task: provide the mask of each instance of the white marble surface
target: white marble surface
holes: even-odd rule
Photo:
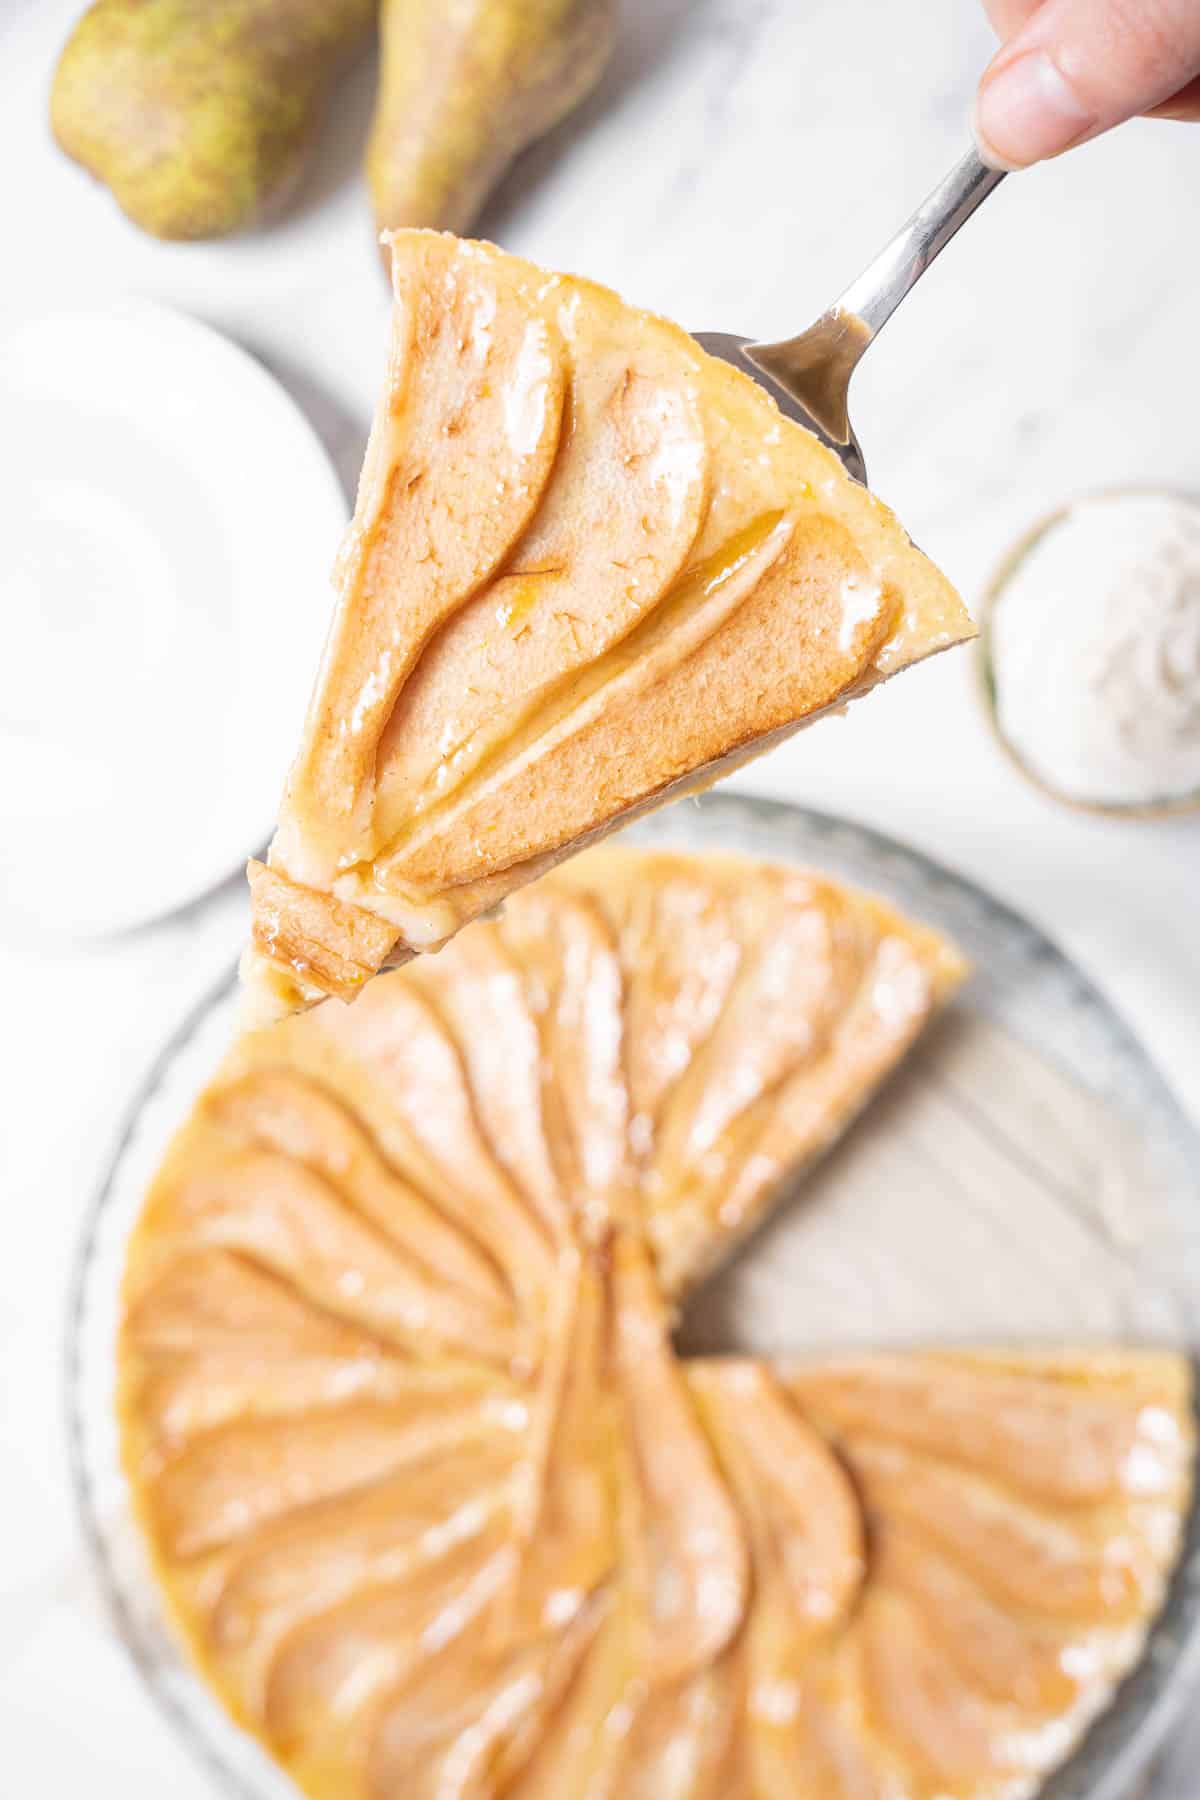
[[[591,273],[692,325],[778,334],[798,327],[848,279],[963,146],[971,85],[991,43],[975,0],[626,0],[623,45],[609,78],[575,123],[526,158],[488,211],[481,229],[538,259]],[[1200,485],[1200,418],[1192,343],[1200,258],[1194,223],[1200,168],[1200,130],[1141,124],[1004,188],[939,265],[875,351],[855,394],[874,482],[971,598],[1004,543],[1036,513],[1088,486],[1132,481]],[[102,944],[0,943],[6,1124],[0,1151],[9,1216],[9,1253],[0,1264],[0,1733],[13,1794],[195,1800],[212,1792],[154,1715],[108,1631],[85,1574],[64,1475],[59,1402],[63,1285],[81,1209],[127,1091],[181,1009],[233,955],[245,918],[236,882],[157,927]],[[879,823],[971,874],[1034,917],[1088,969],[1130,1019],[1188,1107],[1200,1119],[1200,821],[1122,826],[1069,815],[1027,790],[989,742],[977,713],[969,656],[940,660],[751,768],[744,785]],[[55,154],[44,125],[48,74],[79,0],[9,0],[0,9],[0,166],[6,170],[0,320],[76,297],[128,292],[171,301],[230,331],[287,377],[352,479],[380,364],[385,298],[356,169],[373,76],[366,67],[346,79],[312,179],[294,214],[267,233],[220,246],[164,247],[137,236],[101,192]],[[1197,1800],[1200,1743],[1177,1752],[1154,1800]],[[87,880],[66,861],[48,879]]]

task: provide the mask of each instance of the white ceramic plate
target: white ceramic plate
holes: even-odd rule
[[[120,929],[172,911],[229,874],[268,837],[330,614],[329,571],[347,514],[345,496],[318,439],[287,393],[250,355],[204,324],[154,305],[130,302],[26,321],[0,340],[0,742],[0,906],[26,926],[81,936]]]

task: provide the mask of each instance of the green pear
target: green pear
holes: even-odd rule
[[[461,232],[468,230],[498,178],[520,151],[558,122],[593,88],[609,56],[615,33],[616,0],[383,0],[381,11],[381,64],[379,96],[367,156],[367,171],[378,227],[427,226]]]
[[[279,207],[302,173],[333,77],[370,34],[378,0],[96,0],[80,20],[62,52],[52,88],[50,121],[61,148],[110,187],[121,208],[142,228],[160,238],[191,239],[224,235],[251,224]]]

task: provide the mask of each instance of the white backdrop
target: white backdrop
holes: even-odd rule
[[[609,78],[574,121],[526,158],[491,205],[480,230],[540,260],[591,274],[695,327],[777,334],[800,328],[845,283],[964,146],[971,87],[991,45],[975,0],[626,0],[625,36]],[[1194,333],[1200,272],[1200,129],[1139,124],[1001,189],[888,330],[856,385],[856,415],[876,485],[971,599],[1001,548],[1031,517],[1082,488],[1126,481],[1200,485],[1200,430]],[[158,927],[98,945],[0,943],[0,1053],[9,1101],[1,1146],[9,1249],[0,1266],[0,1733],[13,1796],[196,1800],[210,1792],[145,1702],[91,1595],[67,1495],[59,1428],[62,1286],[81,1208],[127,1089],[183,1007],[233,954],[244,924],[243,894],[235,883]],[[749,769],[743,785],[875,822],[966,871],[1036,918],[1108,990],[1200,1118],[1200,821],[1121,826],[1068,815],[1023,786],[981,729],[967,655],[934,663]],[[352,482],[380,364],[386,299],[357,170],[374,74],[367,65],[346,78],[311,180],[294,212],[267,233],[216,246],[163,246],[138,236],[103,192],[55,153],[44,124],[48,77],[79,0],[0,0],[0,168],[5,169],[0,324],[51,305],[119,292],[169,300],[230,331],[286,378]],[[1183,1752],[1154,1800],[1197,1800]],[[67,859],[47,879],[87,880]]]

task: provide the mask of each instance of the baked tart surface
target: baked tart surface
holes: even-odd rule
[[[423,231],[392,237],[395,304],[387,375],[338,572],[336,614],[267,865],[252,863],[253,943],[246,965],[265,1011],[289,1010],[331,993],[349,999],[378,968],[437,945],[510,892],[632,814],[715,778],[808,720],[973,631],[958,597],[882,506],[746,375],[707,355],[686,333],[587,281],[546,272],[490,246]]]
[[[876,900],[814,875],[739,859],[601,849],[556,870],[442,951],[374,980],[353,1006],[325,1005],[241,1038],[169,1151],[130,1245],[119,1352],[124,1463],[163,1594],[192,1655],[231,1713],[318,1800],[464,1795],[815,1800],[1018,1800],[1062,1759],[1138,1654],[1177,1551],[1193,1458],[1187,1364],[1161,1353],[923,1354],[781,1362],[675,1356],[673,1306],[869,1098],[965,971],[953,947]]]

